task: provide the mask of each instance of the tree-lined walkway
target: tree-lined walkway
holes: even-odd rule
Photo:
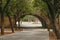
[[[49,28],[52,28],[55,34],[57,36],[57,39],[60,39],[60,26],[59,25],[60,25],[60,0],[0,0],[0,18],[1,20],[0,20],[1,35],[4,35],[4,28],[5,28],[4,23],[5,20],[4,20],[5,16],[7,16],[10,24],[9,24],[9,26],[11,28],[12,33],[14,33],[14,28],[16,28],[16,23],[17,21],[19,22],[21,20],[21,18],[23,18],[24,16],[28,14],[31,14],[36,17],[42,22],[43,27],[47,27],[49,29]],[[35,15],[35,14],[38,14],[38,15]],[[58,25],[57,27],[56,25]],[[22,14],[25,14],[25,15]],[[12,22],[12,21],[14,21]],[[34,14],[34,15],[33,14]],[[12,19],[13,19],[13,20]],[[7,25],[8,25],[8,24]],[[20,25],[19,25],[20,26]]]

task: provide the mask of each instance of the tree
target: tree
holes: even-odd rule
[[[1,16],[1,34],[4,34],[4,19],[5,11],[10,1],[11,0],[1,0],[0,3],[1,1],[0,6],[1,4],[0,8],[1,12],[0,10]],[[13,29],[12,27],[12,32],[14,32]]]
[[[43,0],[47,3],[48,7],[49,11],[50,11],[49,16],[50,14],[49,18],[51,23],[53,27],[53,29],[58,39],[59,38],[60,38],[58,34],[59,34],[59,31],[58,33],[59,29],[57,29],[56,22],[56,18],[57,14],[60,14],[56,12],[58,11],[58,9],[59,5],[58,7],[59,0]]]
[[[3,25],[4,21],[4,17],[2,7],[2,0],[0,0],[0,6],[1,4],[0,8],[1,20],[1,34],[4,34],[4,29]]]

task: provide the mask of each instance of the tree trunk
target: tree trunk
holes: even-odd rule
[[[16,16],[14,14],[14,26],[16,31],[17,29],[17,24],[16,26],[17,19],[16,21]]]
[[[4,15],[5,14],[1,13],[1,34],[4,35]]]
[[[59,40],[60,38],[60,28],[59,24],[60,26],[59,21],[59,14],[58,16],[58,23],[56,23],[57,27],[57,34]]]
[[[10,26],[11,26],[12,33],[14,33],[14,29],[12,24],[11,17],[9,17]]]
[[[13,27],[11,18],[9,14],[7,12],[7,15],[9,19],[10,24],[12,32],[13,34],[14,32],[14,27]]]
[[[20,30],[20,18],[18,21],[18,27]]]
[[[48,8],[50,12],[50,17],[51,23],[53,27],[53,31],[54,31],[57,37],[58,38],[59,38],[58,34],[58,30],[56,29],[55,22],[55,13],[56,15],[55,8],[54,9],[55,5],[54,6],[50,5],[52,4],[48,2],[50,1],[46,1],[46,2],[48,6]],[[55,0],[55,1],[56,1],[57,0]]]
[[[0,0],[0,8],[1,20],[1,33],[3,36],[4,32],[4,14],[2,8],[2,0]]]

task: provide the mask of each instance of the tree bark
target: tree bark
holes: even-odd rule
[[[7,12],[7,15],[9,19],[10,24],[12,32],[13,34],[14,32],[14,27],[13,27],[11,18],[9,14]]]
[[[0,0],[0,8],[1,20],[1,33],[3,36],[4,32],[4,15],[2,7],[2,0]]]
[[[55,10],[56,12],[55,8],[56,4],[55,5],[56,0],[54,1],[54,5],[51,5],[49,1],[46,1],[46,2],[48,6],[48,8],[50,12],[50,20],[52,21],[50,21],[53,27],[53,31],[54,31],[57,37],[58,38],[59,38],[58,33],[58,31],[55,24],[55,17],[56,13]]]
[[[17,20],[16,19],[16,15],[14,15],[14,26],[16,31],[17,29],[17,25],[16,24]]]
[[[4,35],[4,15],[5,14],[1,13],[1,34]]]

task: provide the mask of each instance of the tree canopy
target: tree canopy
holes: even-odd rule
[[[36,13],[40,13],[41,12],[45,14],[43,15],[47,15],[48,11],[48,9],[46,3],[41,0],[10,0],[8,5],[6,6],[5,11],[7,11],[12,15],[16,15],[14,14],[20,13],[20,15],[25,13],[29,14],[27,13],[34,13],[32,14]],[[2,7],[3,9],[6,4],[7,0],[2,0]]]

